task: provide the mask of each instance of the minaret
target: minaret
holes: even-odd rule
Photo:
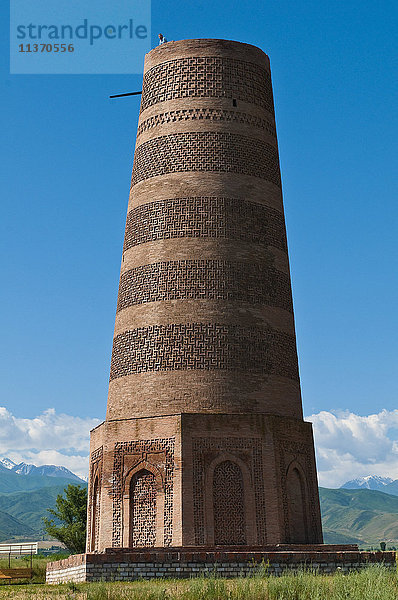
[[[303,421],[291,290],[269,60],[259,48],[238,42],[200,39],[165,43],[149,52],[145,60],[143,88],[126,225],[113,346],[106,421],[91,432],[87,552],[102,551],[106,548],[165,547],[261,546],[277,543],[321,543],[322,537],[315,460],[311,424]]]

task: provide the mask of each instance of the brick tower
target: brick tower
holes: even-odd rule
[[[146,56],[141,107],[127,217],[115,327],[106,420],[91,433],[87,552],[102,551],[106,548],[256,546],[279,543],[322,543],[322,535],[311,423],[303,422],[290,280],[269,61],[267,56],[256,47],[231,41],[202,39],[171,42],[154,49]]]

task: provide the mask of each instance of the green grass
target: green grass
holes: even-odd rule
[[[55,586],[37,585],[13,585],[11,589],[7,586],[0,586],[0,600],[12,597],[13,600],[171,600],[388,600],[398,600],[398,576],[396,571],[387,569],[381,566],[373,566],[358,572],[347,574],[321,575],[311,571],[300,571],[277,577],[264,574],[245,578],[227,579],[208,577],[186,580],[168,580],[80,584],[67,584]]]
[[[68,557],[68,554],[64,553],[62,554],[53,554],[50,556],[46,556],[34,555],[32,561],[32,578],[28,580],[23,580],[13,581],[12,585],[21,585],[22,583],[29,584],[42,584],[45,582],[46,566],[47,562],[58,560]],[[26,556],[18,558],[12,557],[9,564],[8,557],[1,556],[0,561],[0,569],[17,568],[30,568],[30,556]],[[4,580],[0,580],[0,589],[4,586],[10,586],[9,582]],[[0,598],[2,597],[0,593]]]

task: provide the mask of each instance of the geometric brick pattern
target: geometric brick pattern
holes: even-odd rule
[[[135,153],[132,178],[132,185],[149,178],[171,173],[192,171],[209,172],[228,172],[244,174],[264,179],[278,186],[281,186],[278,155],[277,149],[266,142],[243,135],[224,132],[188,132],[156,137],[138,146]]]
[[[269,121],[257,116],[244,113],[240,111],[223,109],[209,108],[200,108],[178,109],[154,115],[143,121],[138,127],[137,136],[154,127],[168,123],[192,120],[218,122],[223,122],[227,121],[242,123],[265,131],[276,138],[276,133],[275,126]]]
[[[240,263],[218,260],[183,260],[179,261],[160,262],[137,267],[122,274],[120,281],[117,311],[130,306],[149,302],[171,300],[200,299],[221,300],[235,302],[244,302],[252,304],[264,304],[281,308],[293,312],[290,288],[290,281],[288,275],[267,264],[261,263]]]
[[[246,461],[250,474],[250,478],[253,488],[255,504],[255,514],[250,517],[256,522],[257,544],[265,544],[267,540],[266,527],[266,510],[264,492],[262,443],[259,438],[213,437],[199,437],[193,439],[193,502],[194,516],[195,544],[202,546],[205,542],[205,502],[206,478],[209,462],[223,452],[239,456],[243,459],[246,454]],[[236,489],[238,485],[235,481],[235,497],[237,494]],[[213,478],[215,486],[216,468]],[[229,506],[228,510],[234,510]],[[214,487],[211,492],[214,494]]]
[[[163,484],[164,492],[164,512],[163,517],[164,529],[163,545],[167,546],[171,545],[173,528],[173,489],[174,459],[174,452],[175,438],[168,438],[164,439],[156,439],[125,442],[115,442],[114,459],[112,478],[112,488],[110,493],[113,499],[113,516],[107,518],[112,518],[113,529],[112,536],[112,547],[120,547],[122,543],[122,509],[123,487],[123,465],[125,456],[131,454],[136,454],[140,453],[144,456],[154,453],[164,452],[165,459],[165,475]],[[154,503],[152,494],[152,500],[148,504]],[[148,479],[146,485],[148,489]],[[148,511],[148,506],[144,509]]]
[[[268,71],[260,66],[247,61],[224,57],[208,57],[189,57],[163,62],[146,72],[144,78],[141,111],[156,103],[179,98],[192,97],[207,97],[236,99],[261,106],[271,112],[273,111],[273,105],[271,79]]]
[[[150,472],[146,470],[142,470],[135,474],[131,481],[130,491],[131,513],[131,523],[132,537],[130,545],[133,547],[145,546],[149,547],[155,545],[156,533],[156,480],[154,475]]]
[[[209,323],[190,323],[184,324],[153,325],[127,331],[114,337],[111,364],[110,380],[140,372],[186,370],[212,370],[216,369],[273,374],[298,381],[298,371],[295,338],[287,333],[267,327],[259,328]]]
[[[234,462],[227,460],[217,465],[214,471],[213,482],[214,529],[214,541],[215,545],[237,545],[246,543],[245,520],[244,495],[244,486],[242,472],[239,466]]]
[[[279,211],[270,207],[251,201],[240,199],[217,197],[189,197],[183,198],[167,199],[143,204],[130,210],[127,217],[124,247],[124,251],[136,245],[161,239],[167,239],[187,237],[220,238],[237,240],[271,246],[287,252],[285,227],[283,214]]]

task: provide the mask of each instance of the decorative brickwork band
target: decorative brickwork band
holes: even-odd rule
[[[284,218],[281,212],[268,206],[242,199],[211,197],[188,197],[184,198],[169,199],[143,204],[130,210],[127,217],[124,247],[124,251],[136,245],[161,239],[168,239],[186,237],[196,237],[229,239],[255,243],[267,246],[272,246],[286,252],[287,248]]]
[[[200,299],[218,300],[270,305],[293,312],[289,276],[268,264],[250,263],[237,263],[219,260],[185,260],[177,261],[161,262],[137,267],[122,274],[120,282],[117,307],[118,311],[130,306],[149,302],[171,300]]]
[[[154,115],[142,122],[138,127],[137,136],[157,126],[175,122],[192,120],[193,121],[228,122],[240,123],[263,130],[270,135],[276,138],[276,131],[275,127],[270,121],[257,116],[238,111],[212,108],[190,108],[188,109],[178,109]]]
[[[164,62],[147,71],[144,76],[141,111],[156,103],[179,98],[194,97],[207,97],[236,99],[261,106],[273,113],[273,104],[271,80],[269,72],[258,65],[242,60],[224,57],[189,57]]]
[[[135,153],[132,178],[132,185],[152,177],[180,172],[205,172],[210,171],[240,173],[264,179],[278,186],[281,186],[278,155],[277,149],[268,143],[242,135],[222,132],[188,132],[168,135],[154,138],[138,146]]]
[[[225,325],[210,323],[190,323],[186,324],[155,325],[127,331],[115,337],[113,345],[110,380],[140,372],[176,370],[210,370],[217,369],[263,373],[269,375],[274,374],[298,381],[297,353],[294,336],[269,328],[246,328],[233,325]]]
[[[219,456],[226,452],[235,457],[245,465],[250,475],[249,479],[252,490],[241,490],[243,483],[241,479],[242,474],[237,472],[237,462],[233,461],[233,467],[222,463],[214,470],[212,494],[213,492],[215,534],[222,536],[238,536],[241,541],[244,536],[244,517],[237,517],[236,527],[237,531],[233,535],[229,524],[224,534],[220,533],[223,519],[225,528],[227,516],[226,511],[234,510],[233,505],[237,502],[241,504],[240,513],[242,515],[243,496],[251,491],[254,496],[254,514],[249,517],[255,520],[257,536],[256,544],[260,545],[266,543],[266,513],[262,467],[262,449],[261,440],[257,438],[237,438],[231,437],[217,438],[193,438],[193,494],[194,514],[195,544],[204,546],[207,542],[205,520],[205,494],[209,492],[206,486],[207,473],[212,462]],[[227,486],[223,494],[219,487],[221,481],[232,483],[232,489]],[[216,498],[222,501],[222,505],[216,509]],[[217,476],[221,478],[217,483]]]
[[[154,459],[162,473],[163,488],[164,494],[163,526],[163,545],[168,546],[172,543],[173,497],[174,449],[175,439],[171,438],[161,439],[144,440],[125,442],[119,442],[115,443],[112,483],[110,494],[113,499],[113,525],[112,546],[117,548],[122,546],[122,519],[124,479],[124,471],[125,463],[129,457],[131,466],[138,465],[145,461],[149,463]],[[140,470],[135,478],[131,480],[130,488],[133,493],[133,507],[130,514],[133,519],[132,538],[139,545],[153,545],[154,539],[154,511],[156,511],[156,501],[154,485],[154,480],[150,477],[151,473],[146,470]],[[144,475],[144,479],[139,478]]]

